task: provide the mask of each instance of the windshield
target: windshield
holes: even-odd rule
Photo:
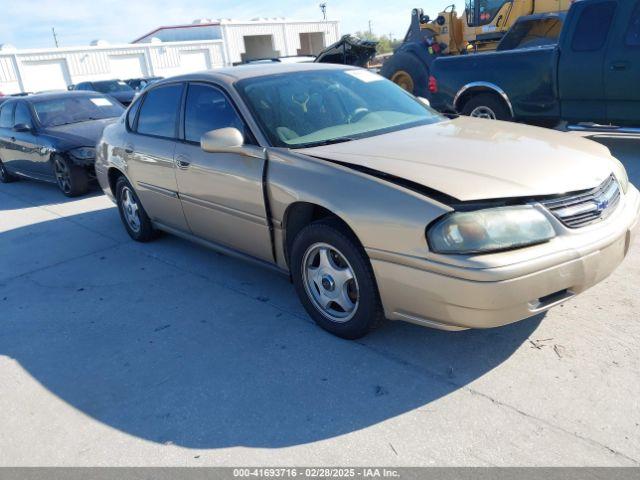
[[[119,92],[133,92],[134,90],[128,85],[122,81],[103,81],[101,82],[94,82],[93,85],[95,91],[102,93],[109,94]]]
[[[252,78],[239,82],[237,86],[261,128],[274,146],[293,148],[302,148],[368,137],[388,132],[441,121],[445,118],[424,105],[393,83],[373,73],[359,70],[328,70],[299,72]]]
[[[72,97],[51,99],[47,100],[35,101],[33,105],[40,124],[44,127],[53,127],[87,121],[118,117],[124,112],[124,108],[111,99],[99,96],[95,97],[74,96]]]

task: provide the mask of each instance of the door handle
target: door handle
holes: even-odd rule
[[[191,163],[189,159],[183,155],[177,155],[175,159],[176,161],[177,167],[181,169],[188,169]]]
[[[622,71],[626,70],[629,66],[629,62],[615,62],[611,64],[611,70],[616,71]]]

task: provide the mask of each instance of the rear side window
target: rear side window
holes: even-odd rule
[[[598,51],[605,45],[615,12],[616,6],[616,2],[601,2],[586,7],[581,14],[577,24],[572,43],[572,50],[578,52],[585,52]]]
[[[628,29],[626,35],[626,45],[636,47],[640,46],[640,3],[639,1],[632,15]]]
[[[15,107],[15,103],[11,103],[3,106],[0,110],[0,128],[13,128],[13,114]]]
[[[17,104],[15,112],[14,126],[17,125],[24,124],[30,127],[34,127],[33,126],[32,116],[29,107],[23,101]]]
[[[235,128],[239,130],[244,134],[244,125],[233,107],[222,92],[215,88],[202,85],[190,85],[187,96],[185,111],[185,140],[199,143],[203,134],[212,130],[229,127]]]
[[[177,122],[183,87],[180,83],[180,85],[171,85],[158,88],[151,90],[143,100],[138,118],[137,132],[141,134],[149,135],[167,138],[176,138]]]

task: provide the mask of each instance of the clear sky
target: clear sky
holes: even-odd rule
[[[222,1],[216,0],[0,0],[0,43],[14,44],[18,48],[50,48],[54,46],[51,28],[55,26],[61,46],[88,45],[92,40],[101,39],[114,43],[127,43],[161,25],[189,23],[198,18],[231,18],[239,20],[247,20],[256,17],[285,17],[291,19],[321,19],[319,4],[326,1],[329,19],[341,21],[342,34],[368,29],[368,23],[371,19],[373,33],[403,37],[409,24],[411,8],[420,7],[433,18],[445,6],[456,3],[459,11],[463,10],[464,0],[422,0],[422,4],[412,0],[319,0],[311,1],[289,0],[264,0],[260,2],[240,0]]]

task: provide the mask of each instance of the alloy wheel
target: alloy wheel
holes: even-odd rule
[[[71,193],[71,172],[69,166],[61,159],[57,158],[54,163],[54,171],[57,183],[60,189],[66,194]]]
[[[140,232],[141,224],[139,213],[139,207],[133,193],[129,187],[124,187],[121,196],[121,207],[126,221],[131,230],[137,233]]]
[[[331,321],[338,323],[348,322],[356,313],[359,303],[359,292],[357,279],[351,266],[344,255],[334,247],[325,243],[315,243],[308,248],[304,255],[302,265],[304,286],[307,294],[318,311]]]
[[[475,118],[487,119],[492,120],[497,120],[496,113],[490,108],[486,106],[478,106],[471,112],[469,116]]]

